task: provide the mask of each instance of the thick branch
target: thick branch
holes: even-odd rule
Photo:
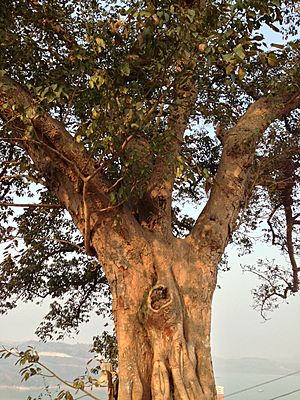
[[[37,110],[37,101],[33,99],[28,90],[7,76],[5,75],[0,77],[0,116],[13,131],[17,133],[17,137],[26,139],[27,143],[27,148],[30,143],[30,138],[27,131],[29,125],[33,126],[35,135],[34,139],[42,145],[47,146],[63,156],[72,161],[84,175],[89,175],[94,171],[94,166],[87,154],[79,144],[74,141],[72,136],[67,131],[63,125],[46,113],[42,114]],[[22,115],[27,114],[30,110],[30,115],[24,123],[21,119]],[[46,151],[51,159],[54,155],[49,151]],[[39,151],[35,146],[34,152]]]
[[[285,186],[281,190],[281,199],[285,214],[286,220],[286,244],[290,261],[291,263],[293,274],[293,292],[297,292],[299,289],[299,285],[298,268],[294,252],[293,237],[294,219],[292,207],[293,203],[293,190],[295,182],[294,180],[295,176],[295,165],[292,159],[290,158],[283,164],[281,173],[285,179]]]
[[[200,215],[192,232],[191,238],[197,242],[200,247],[204,246],[210,249],[208,256],[212,256],[217,263],[220,259],[223,251],[228,242],[232,233],[235,229],[235,223],[244,200],[248,175],[254,160],[257,145],[264,132],[275,119],[280,119],[287,115],[293,110],[300,107],[300,91],[295,84],[294,88],[277,95],[272,94],[262,98],[252,104],[244,115],[233,128],[229,130],[225,141],[221,159],[218,170],[208,203]]]
[[[148,192],[151,200],[154,204],[157,212],[157,225],[158,229],[170,235],[171,229],[171,213],[172,193],[175,176],[175,169],[176,161],[181,149],[184,135],[188,125],[189,118],[196,102],[197,94],[194,80],[190,77],[184,80],[181,76],[181,81],[178,79],[175,83],[176,102],[170,106],[169,119],[168,126],[165,135],[167,139],[167,144],[161,154],[156,160],[148,188]]]
[[[45,113],[41,114],[37,108],[37,103],[31,96],[27,89],[23,87],[13,80],[6,76],[0,76],[0,117],[14,133],[14,138],[29,155],[34,162],[36,167],[45,178],[47,187],[55,193],[60,201],[72,215],[75,221],[81,220],[81,230],[86,232],[85,237],[87,249],[89,253],[90,230],[90,216],[88,212],[91,200],[90,191],[97,194],[97,208],[108,210],[109,203],[107,193],[109,185],[102,176],[102,171],[88,155],[83,147],[76,142],[61,123]],[[28,126],[33,127],[33,134],[28,135]],[[90,193],[86,188],[89,183]]]
[[[34,20],[38,26],[45,27],[50,29],[57,35],[59,39],[65,42],[67,46],[70,50],[73,50],[80,47],[72,35],[60,24],[56,21],[49,17],[43,8],[43,5],[39,1],[33,0],[26,0],[27,5],[37,12],[40,18]]]

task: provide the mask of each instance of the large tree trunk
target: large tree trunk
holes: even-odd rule
[[[212,400],[216,398],[210,345],[211,304],[216,279],[214,266],[205,265],[201,260],[201,254],[197,254],[190,239],[181,240],[171,237],[167,238],[141,230],[133,236],[127,231],[111,232],[105,245],[107,250],[104,265],[113,295],[113,308],[119,351],[119,375],[120,379],[119,400]],[[127,235],[127,245],[124,250],[124,239]],[[105,244],[101,241],[101,248]]]

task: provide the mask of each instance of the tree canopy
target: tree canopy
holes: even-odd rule
[[[2,0],[0,15],[0,115],[2,122],[0,136],[0,230],[5,249],[0,268],[0,312],[5,313],[22,301],[37,301],[49,297],[53,299],[50,311],[38,329],[41,338],[61,337],[89,319],[90,312],[108,313],[110,300],[108,285],[90,242],[90,212],[87,206],[88,182],[97,176],[103,214],[114,209],[114,223],[117,229],[121,224],[119,209],[126,206],[140,223],[151,230],[158,218],[152,218],[163,203],[172,210],[173,234],[180,238],[188,235],[193,227],[201,233],[199,221],[205,226],[203,214],[196,223],[185,211],[187,204],[210,209],[209,219],[214,219],[216,196],[232,207],[232,217],[222,229],[246,251],[251,251],[251,241],[247,234],[265,220],[264,240],[276,246],[289,256],[289,267],[263,261],[251,270],[263,279],[255,294],[263,311],[269,309],[277,298],[284,298],[299,291],[299,268],[297,263],[300,247],[294,240],[299,232],[300,214],[298,197],[300,162],[299,108],[300,104],[299,8],[293,0],[188,0],[170,1]],[[72,204],[63,190],[71,181],[83,195],[84,239],[68,214],[76,219],[76,212],[65,204]],[[227,243],[220,231],[210,238],[214,257],[218,258],[220,251],[215,242]],[[277,43],[265,43],[265,27],[281,35],[284,40]],[[247,167],[251,171],[237,183],[230,178]],[[70,179],[57,178],[58,168]],[[17,209],[11,203],[32,204]],[[230,190],[226,193],[219,188],[224,184]],[[220,181],[224,162],[227,169]],[[174,176],[174,186],[168,183]]]

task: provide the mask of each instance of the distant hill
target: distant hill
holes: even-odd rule
[[[0,342],[0,346],[3,346],[7,348],[16,347],[20,350],[26,350],[30,346],[34,347],[38,352],[40,356],[40,361],[43,363],[60,376],[71,381],[85,372],[87,362],[95,356],[95,354],[89,351],[91,346],[86,344],[78,344],[72,345],[59,342],[54,342],[44,343],[36,341],[29,341],[18,343]],[[20,366],[15,365],[16,359],[10,357],[9,359],[0,359],[0,371],[1,381],[0,385],[7,386],[16,386],[25,385],[24,383],[21,383],[21,377],[19,373]],[[37,377],[31,377],[26,383],[26,386],[44,386],[43,378]],[[97,361],[95,360],[92,365],[96,366]]]

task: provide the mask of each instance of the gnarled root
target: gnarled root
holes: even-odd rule
[[[168,279],[168,284],[166,285],[160,282],[152,288],[148,295],[147,304],[147,310],[144,314],[144,321],[152,343],[154,353],[153,368],[151,384],[152,400],[171,400],[175,399],[186,400],[200,400],[205,398],[197,373],[197,361],[194,345],[186,342],[183,329],[184,324],[183,315],[183,306],[181,302],[175,282]]]

